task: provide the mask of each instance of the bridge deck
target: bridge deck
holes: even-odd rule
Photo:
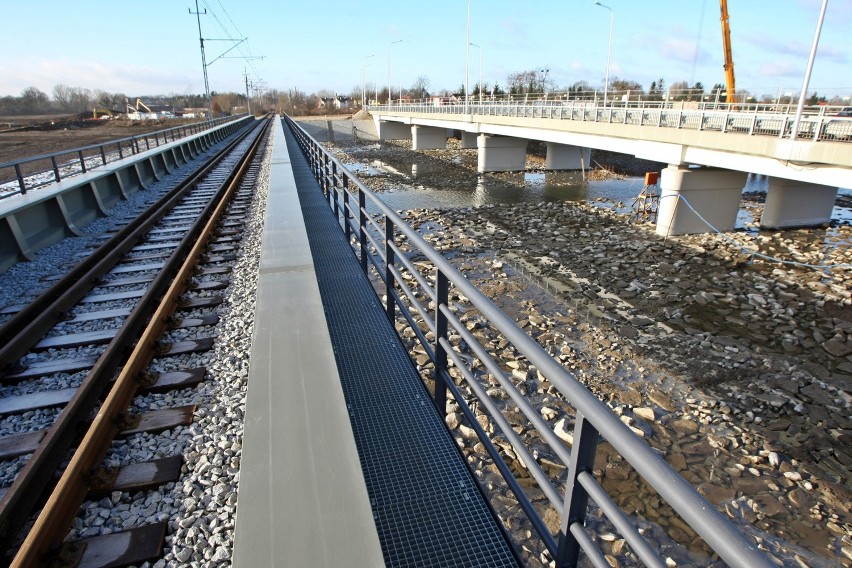
[[[482,566],[515,566],[518,562],[450,435],[430,401],[429,396],[335,220],[294,141],[287,132],[288,157],[281,153],[285,143],[278,125],[264,240],[247,408],[234,557],[235,567],[291,563],[295,565]],[[376,537],[381,549],[381,559],[376,556]],[[353,465],[353,450],[360,464]]]

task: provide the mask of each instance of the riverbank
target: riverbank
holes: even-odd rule
[[[587,203],[549,202],[408,211],[407,216],[441,250],[445,251],[496,301],[600,397],[718,507],[737,522],[755,527],[755,537],[789,565],[852,565],[851,471],[852,465],[852,280],[849,268],[817,269],[775,262],[760,254],[790,262],[826,266],[852,263],[852,230],[847,224],[819,230],[772,232],[755,231],[661,239],[650,224],[634,224],[606,201]],[[409,165],[427,158],[439,161],[426,179],[418,174],[416,183],[426,190],[467,184],[477,177],[463,152],[453,149],[413,153],[402,143],[337,147],[343,161],[366,165],[378,159],[400,172],[363,177],[366,184],[381,192],[412,182]],[[598,472],[610,492],[623,497],[635,514],[658,523],[673,537],[684,537],[683,527],[659,516],[656,499],[616,454],[598,455]],[[538,384],[528,390],[558,433],[570,419],[570,410]],[[757,216],[763,205],[755,199],[744,206]]]

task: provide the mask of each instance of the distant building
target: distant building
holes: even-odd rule
[[[352,108],[353,104],[353,100],[351,97],[347,97],[336,95],[333,97],[321,98],[318,103],[318,109],[332,109],[339,110]]]

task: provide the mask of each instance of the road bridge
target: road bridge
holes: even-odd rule
[[[816,114],[800,118],[796,138],[792,138],[796,116],[767,106],[707,106],[682,103],[627,106],[605,106],[586,101],[547,100],[530,102],[478,102],[471,105],[420,103],[369,106],[380,139],[411,139],[414,150],[445,147],[448,129],[461,131],[462,147],[479,149],[478,168],[480,172],[523,170],[527,141],[535,140],[547,143],[547,170],[578,170],[587,167],[591,148],[613,151],[668,164],[661,176],[661,199],[657,220],[657,234],[666,235],[733,230],[747,173],[768,175],[769,191],[760,225],[769,229],[820,225],[829,222],[839,187],[852,187],[852,119]]]

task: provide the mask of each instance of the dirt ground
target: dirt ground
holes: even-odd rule
[[[53,116],[0,116],[0,163],[8,162],[28,157],[62,151],[152,132],[199,121],[204,119],[173,119],[165,121],[132,121],[125,119],[102,120],[82,119],[76,116],[57,115]]]

